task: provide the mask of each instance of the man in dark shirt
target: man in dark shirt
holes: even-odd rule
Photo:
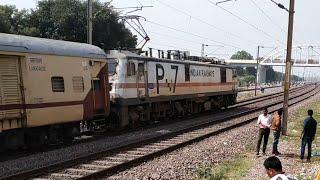
[[[305,151],[305,146],[308,145],[308,152],[307,161],[310,162],[311,157],[311,153],[312,141],[314,140],[316,132],[317,126],[317,121],[312,117],[313,115],[313,110],[308,110],[308,116],[304,121],[303,130],[300,138],[302,139],[301,146],[301,154],[300,159],[303,160]]]

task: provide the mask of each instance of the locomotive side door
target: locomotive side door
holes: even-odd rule
[[[140,98],[145,98],[147,95],[147,78],[146,69],[146,65],[145,61],[138,61],[138,65],[137,82],[137,97]]]

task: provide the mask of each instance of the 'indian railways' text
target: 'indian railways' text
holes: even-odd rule
[[[202,70],[190,69],[190,75],[196,77],[200,77],[198,76],[205,77],[214,77],[214,70]]]

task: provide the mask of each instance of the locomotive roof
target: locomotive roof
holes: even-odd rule
[[[1,33],[0,34],[0,51],[20,52],[46,54],[67,56],[82,57],[100,59],[105,59],[106,55],[104,51],[98,47],[89,44],[73,42],[68,41],[56,40],[41,38],[26,36]]]
[[[185,63],[197,65],[223,67],[234,68],[230,66],[225,64],[210,64],[203,62],[188,60],[179,60],[167,59],[157,58],[153,57],[141,56],[135,53],[129,51],[121,50],[112,50],[108,52],[111,54],[107,54],[107,56],[109,55],[113,58],[123,58],[127,57],[129,59],[135,59],[140,60],[138,59],[146,60],[162,62],[170,62],[182,64],[187,64]]]

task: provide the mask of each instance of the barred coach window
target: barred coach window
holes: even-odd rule
[[[73,88],[75,92],[84,92],[84,81],[83,77],[79,76],[75,76],[72,78],[73,84]]]
[[[64,92],[65,90],[64,84],[64,80],[63,77],[55,76],[56,77],[51,77],[52,87],[52,91],[55,92]]]

